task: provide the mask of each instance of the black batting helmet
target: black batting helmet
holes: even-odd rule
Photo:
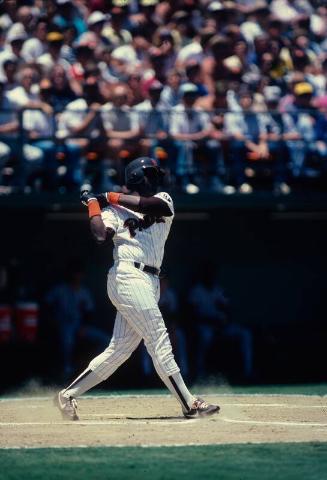
[[[131,162],[126,166],[125,173],[125,182],[127,187],[132,190],[141,191],[145,183],[145,177],[148,177],[152,181],[158,185],[158,184],[165,173],[165,171],[159,167],[157,161],[149,157],[139,157]],[[152,176],[151,173],[156,173],[156,175]],[[154,178],[156,179],[154,182]]]

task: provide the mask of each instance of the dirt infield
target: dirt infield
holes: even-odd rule
[[[54,407],[50,398],[24,398],[0,400],[0,448],[9,447],[97,446],[122,445],[170,445],[246,443],[327,441],[327,398],[318,396],[279,395],[281,396],[247,395],[206,396],[210,402],[218,402],[221,407],[221,413],[205,420],[187,420],[182,417],[180,409],[175,400],[168,396],[127,396],[85,397],[79,400],[79,422],[71,422],[63,421],[59,412]]]

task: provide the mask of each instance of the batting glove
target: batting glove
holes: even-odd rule
[[[87,190],[83,190],[80,195],[80,199],[82,204],[86,206],[88,206],[88,203],[92,200],[97,200],[97,196]]]

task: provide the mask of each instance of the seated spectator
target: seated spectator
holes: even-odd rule
[[[53,23],[62,30],[69,26],[73,26],[76,30],[78,36],[82,35],[87,29],[86,23],[83,17],[83,13],[87,13],[82,11],[82,6],[78,6],[71,0],[56,0],[56,10],[53,19]]]
[[[3,77],[3,65],[5,61],[9,59],[14,59],[17,63],[19,67],[25,63],[24,59],[22,56],[22,50],[24,43],[27,38],[27,35],[23,25],[19,23],[12,24],[7,33],[4,48],[0,53],[0,73]]]
[[[42,55],[46,53],[47,46],[46,42],[48,31],[48,21],[47,17],[41,17],[37,19],[33,33],[33,35],[25,41],[22,50],[22,56],[26,62],[37,62]]]
[[[127,84],[130,95],[129,102],[128,102],[131,107],[141,103],[144,99],[143,87],[142,82],[142,76],[140,72],[133,72],[128,75]]]
[[[289,194],[291,190],[287,182],[287,176],[288,162],[289,158],[286,145],[286,141],[289,136],[289,130],[287,133],[283,116],[278,110],[278,106],[281,96],[281,89],[277,86],[266,86],[263,91],[264,93],[264,98],[268,112],[266,120],[266,134],[262,137],[267,141],[269,151],[273,156],[271,169],[272,168],[274,178],[274,186],[273,184],[274,193],[279,194]]]
[[[124,26],[125,21],[128,14],[128,9],[123,7],[115,6],[110,10],[110,22],[106,23],[101,33],[103,37],[107,42],[107,43],[115,46],[116,47],[123,45],[130,44],[132,41],[132,37],[130,33]]]
[[[82,83],[85,79],[85,72],[86,68],[89,63],[93,62],[95,45],[92,41],[89,44],[88,37],[78,41],[74,45],[74,52],[76,60],[75,63],[68,68],[67,72],[71,87],[77,95],[81,95],[81,88]]]
[[[174,169],[177,181],[185,192],[190,193],[198,193],[199,187],[195,182],[204,184],[204,187],[214,191],[221,191],[223,186],[219,174],[219,166],[221,163],[222,151],[219,141],[210,138],[213,128],[208,114],[199,107],[195,108],[195,103],[198,97],[198,90],[195,84],[186,83],[181,86],[182,102],[171,110],[170,133],[174,141],[177,152],[176,165]],[[199,154],[204,155],[199,159]],[[197,181],[197,175],[201,176]]]
[[[240,193],[251,193],[254,189],[246,182],[245,171],[247,158],[250,156],[256,159],[269,160],[269,150],[266,138],[267,128],[267,117],[254,112],[253,108],[253,94],[248,90],[244,90],[240,95],[239,102],[242,112],[230,112],[225,115],[225,124],[226,132],[230,137],[230,149],[231,171],[232,179]]]
[[[23,112],[23,126],[26,136],[31,144],[40,149],[42,152],[44,160],[43,167],[43,188],[49,190],[53,190],[56,186],[57,165],[56,156],[56,144],[54,141],[55,129],[53,113],[50,103],[51,85],[49,81],[43,78],[40,83],[40,88],[39,97],[44,109],[25,109]],[[44,108],[45,104],[48,108]]]
[[[19,86],[17,79],[18,62],[16,58],[12,57],[7,59],[3,62],[3,79],[2,79],[5,84],[5,91],[8,92],[12,91],[14,89]]]
[[[203,78],[203,74],[201,66],[201,64],[195,61],[191,61],[186,64],[185,69],[186,81],[192,83],[196,85],[198,89],[198,93],[199,97],[208,95],[208,88],[204,85]]]
[[[161,160],[158,156],[158,151],[165,150],[167,156],[169,148],[168,135],[169,123],[168,114],[161,100],[161,94],[163,89],[163,85],[155,79],[150,86],[148,92],[148,98],[134,108],[134,112],[137,114],[139,123],[141,140],[140,143],[142,150],[142,155],[157,158],[159,165]]]
[[[97,10],[93,11],[87,19],[87,24],[89,32],[93,33],[95,35],[97,43],[97,47],[104,48],[108,43],[107,39],[103,38],[102,32],[107,22],[107,16],[102,12]],[[83,40],[83,34],[80,39]]]
[[[101,113],[103,101],[98,88],[96,78],[89,77],[83,85],[83,96],[68,104],[63,112],[58,118],[58,126],[57,137],[63,143],[63,147],[69,154],[71,170],[68,174],[68,179],[75,185],[82,185],[85,180],[85,171],[87,166],[85,162],[81,162],[82,155],[92,154],[92,160],[97,159],[96,166],[100,168],[106,152],[105,136]],[[96,172],[101,176],[101,171]]]
[[[76,99],[76,95],[71,86],[66,72],[63,66],[59,65],[55,65],[50,72],[49,78],[51,83],[51,99],[50,103],[52,106],[55,112],[59,112],[63,111],[68,104]]]
[[[176,69],[171,69],[173,70],[168,71],[166,84],[163,89],[161,95],[161,102],[168,108],[174,107],[180,103],[182,99],[182,96],[180,88],[183,79],[182,75],[180,71]]]
[[[216,280],[216,273],[215,268],[211,263],[207,262],[203,266],[198,275],[197,281],[191,289],[188,296],[188,301],[194,315],[197,339],[196,360],[196,374],[198,379],[201,379],[207,375],[208,371],[208,367],[206,354],[215,344],[217,340],[217,336],[221,337],[222,341],[229,339],[237,341],[240,351],[242,360],[240,366],[240,376],[245,380],[249,380],[253,375],[253,347],[252,335],[249,329],[241,325],[231,322],[229,316],[229,301],[224,291]]]
[[[163,59],[164,64],[163,65],[163,70],[165,74],[175,66],[177,56],[175,46],[175,41],[171,31],[165,28],[159,28],[154,34],[153,38],[153,42],[159,49],[164,56]]]
[[[125,166],[125,161],[136,155],[138,148],[138,141],[140,130],[137,114],[128,106],[128,91],[126,86],[120,84],[114,86],[112,92],[111,101],[104,105],[102,112],[103,123],[108,139],[108,150],[109,157],[115,161],[119,179],[123,182],[123,173]]]
[[[325,163],[326,155],[326,151],[319,142],[319,138],[317,132],[316,124],[319,117],[318,113],[313,106],[313,88],[308,82],[301,82],[294,85],[294,102],[288,106],[287,113],[283,115],[287,132],[291,132],[292,136],[288,139],[287,144],[290,157],[293,176],[297,177],[308,174],[310,175],[310,171],[306,171],[306,162],[311,156],[315,156],[319,157],[321,162]]]
[[[48,74],[54,66],[59,64],[63,66],[67,71],[70,66],[68,62],[63,58],[62,54],[62,50],[64,38],[62,33],[58,31],[52,31],[47,34],[46,38],[47,44],[47,51],[39,57],[37,58],[36,63],[42,68],[43,72]]]
[[[18,140],[21,129],[19,122],[18,112],[21,107],[29,103],[19,103],[22,97],[18,97],[14,94],[16,89],[9,93],[5,93],[5,85],[0,82],[0,135],[1,143],[0,166],[0,185],[2,177],[2,170],[8,160],[12,158],[14,167],[14,175],[13,184],[20,189],[24,189],[28,180],[32,178],[35,174],[41,170],[43,159],[43,155],[41,150],[35,146],[27,144],[22,144]],[[25,71],[29,78],[22,81],[32,82],[33,71]],[[39,101],[34,104],[40,106]]]
[[[233,54],[233,43],[226,35],[216,35],[210,39],[209,45],[212,55],[212,56],[204,59],[202,65],[205,84],[210,92],[214,92],[215,83],[218,81],[230,80],[228,81],[240,80],[243,72],[241,61]]]

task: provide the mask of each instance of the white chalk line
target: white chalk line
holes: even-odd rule
[[[268,425],[289,426],[314,427],[327,427],[327,423],[320,423],[298,422],[291,422],[269,421],[262,421],[242,420],[230,419],[226,417],[220,417],[220,421],[221,420],[228,423],[240,423],[256,425]]]
[[[194,419],[183,420],[185,419],[173,421],[163,419],[161,420],[139,420],[136,418],[130,418],[123,421],[119,420],[113,421],[114,420],[98,421],[94,421],[62,422],[0,422],[0,426],[64,426],[62,425],[76,426],[123,425],[137,424],[146,425],[189,425],[200,420]],[[290,426],[315,427],[327,427],[327,423],[309,422],[292,422],[270,421],[263,421],[247,420],[233,419],[226,417],[220,416],[218,420],[229,423],[239,423],[257,425],[267,425]]]
[[[18,426],[62,426],[66,425],[73,426],[94,426],[117,425],[160,425],[164,426],[169,425],[189,425],[197,421],[194,419],[190,419],[186,420],[182,418],[180,420],[172,421],[163,419],[161,420],[139,420],[136,418],[131,418],[123,421],[119,420],[93,421],[86,421],[80,420],[75,422],[71,421],[63,422],[65,421],[41,422],[0,422],[0,426]]]
[[[307,405],[289,404],[275,403],[277,404],[263,403],[222,403],[222,406],[251,407],[279,407],[292,409],[297,408],[303,409],[318,408],[323,408],[321,409],[327,408],[327,404],[325,405]]]

